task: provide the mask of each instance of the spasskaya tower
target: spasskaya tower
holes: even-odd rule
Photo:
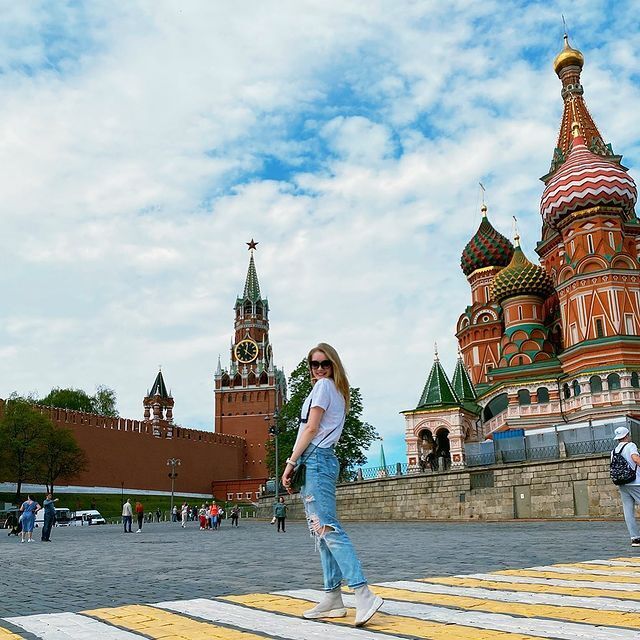
[[[244,473],[247,478],[268,479],[265,447],[274,412],[280,408],[285,398],[286,390],[286,380],[283,372],[275,368],[272,348],[269,338],[269,301],[261,295],[254,256],[258,243],[253,240],[247,243],[250,253],[248,269],[243,294],[236,299],[235,308],[234,336],[231,342],[229,368],[223,368],[219,358],[215,376],[215,413],[214,430],[218,433],[240,436],[245,439]]]

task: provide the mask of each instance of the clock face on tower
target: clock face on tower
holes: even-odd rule
[[[235,347],[235,355],[238,361],[244,364],[252,363],[257,358],[258,352],[258,344],[251,339],[247,338],[238,343]]]

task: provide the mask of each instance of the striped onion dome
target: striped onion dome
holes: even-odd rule
[[[510,263],[496,275],[491,285],[491,297],[499,303],[508,298],[520,295],[535,295],[544,299],[550,296],[554,290],[553,281],[543,268],[530,262],[523,253],[516,235],[516,246]]]
[[[512,243],[495,229],[488,220],[486,213],[488,208],[483,203],[482,210],[482,221],[477,231],[464,248],[461,258],[461,269],[467,277],[477,269],[493,266],[506,266],[510,261],[514,251]]]
[[[558,170],[547,182],[542,196],[540,209],[544,221],[551,224],[558,222],[561,217],[574,211],[600,205],[620,206],[626,213],[632,212],[637,199],[637,191],[635,183],[624,168],[618,164],[593,153],[585,146],[584,138],[579,134],[579,130],[574,123],[573,131],[574,137],[572,147],[567,159]]]

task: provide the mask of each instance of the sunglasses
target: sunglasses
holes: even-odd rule
[[[330,360],[326,360],[320,361],[312,360],[310,363],[311,369],[329,369],[332,365],[331,361]]]

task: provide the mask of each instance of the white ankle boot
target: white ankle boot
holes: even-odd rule
[[[355,589],[356,612],[355,625],[357,627],[363,626],[376,612],[383,604],[383,599],[376,595],[369,589],[368,585],[364,585]]]
[[[347,613],[342,599],[341,588],[337,587],[336,589],[326,592],[320,602],[314,607],[304,612],[303,617],[307,619],[330,618],[344,617]]]

